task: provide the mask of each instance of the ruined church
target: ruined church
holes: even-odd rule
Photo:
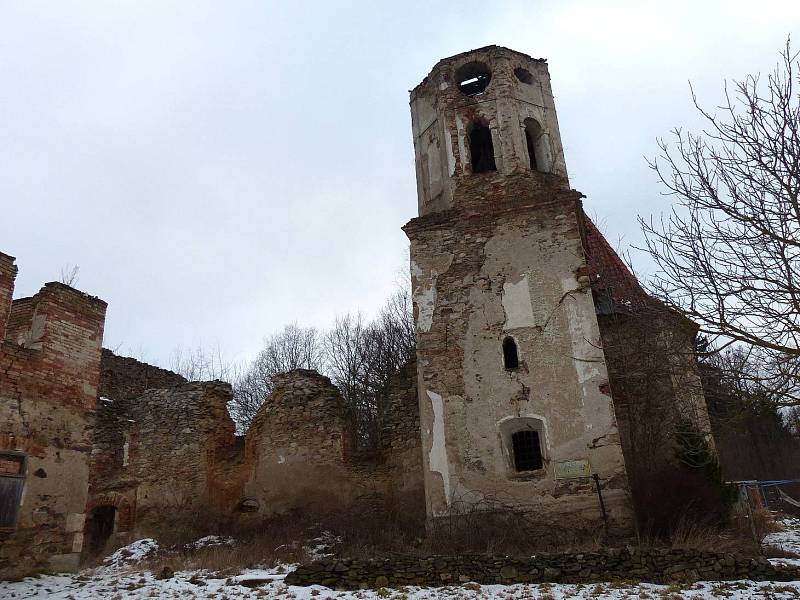
[[[609,531],[621,537],[633,532],[635,508],[630,482],[646,467],[638,438],[643,407],[655,395],[641,390],[659,390],[658,419],[673,415],[708,433],[708,415],[692,349],[693,323],[670,311],[652,312],[643,335],[635,316],[637,308],[656,306],[583,211],[582,194],[570,186],[546,61],[492,45],[441,60],[410,94],[419,215],[407,223],[418,356],[397,374],[391,386],[377,451],[366,457],[356,445],[353,421],[342,395],[325,375],[301,369],[275,377],[274,389],[243,436],[237,436],[226,407],[232,391],[226,382],[189,382],[179,375],[102,349],[106,303],[63,284],[47,283],[36,296],[12,299],[17,269],[13,257],[0,253],[0,579],[43,570],[72,570],[88,555],[139,537],[156,535],[181,519],[223,519],[246,526],[298,508],[346,506],[362,499],[399,501],[433,521],[466,506],[486,506],[529,512],[554,527]],[[679,347],[684,351],[670,354],[669,369],[654,377],[640,368],[641,343]]]

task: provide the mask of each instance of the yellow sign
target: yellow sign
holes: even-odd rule
[[[576,460],[560,461],[555,464],[555,479],[569,479],[586,478],[591,476],[591,471],[588,459],[580,459]]]

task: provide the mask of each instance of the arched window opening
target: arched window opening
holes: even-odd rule
[[[461,92],[467,96],[472,97],[483,93],[491,81],[491,72],[486,64],[479,62],[473,62],[460,66],[455,73],[455,78]]]
[[[489,127],[481,123],[474,123],[470,129],[468,136],[469,140],[471,167],[473,173],[481,173],[497,170],[495,160],[491,131]]]
[[[529,159],[530,167],[532,171],[547,172],[547,161],[546,150],[544,144],[543,130],[538,122],[531,118],[527,118],[524,123],[524,127],[526,143]]]
[[[513,338],[508,337],[503,340],[503,347],[504,365],[506,369],[517,369],[519,366],[519,361],[517,345]]]
[[[514,467],[517,472],[526,471],[530,471],[542,469],[543,465],[542,455],[538,431],[530,430],[517,431],[512,436],[512,441],[514,460]]]
[[[527,70],[523,68],[519,67],[514,69],[514,73],[518,80],[523,83],[529,85],[533,84],[533,77],[531,73]]]

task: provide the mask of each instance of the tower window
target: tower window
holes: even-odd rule
[[[474,123],[470,129],[468,136],[469,140],[470,154],[471,164],[473,173],[479,173],[493,171],[497,171],[496,166],[491,131],[487,125],[480,123]]]
[[[504,365],[506,369],[517,369],[519,365],[518,351],[516,343],[513,338],[507,336],[504,340],[502,345],[503,349]]]
[[[514,73],[518,80],[523,83],[529,85],[533,84],[533,77],[531,73],[527,70],[523,68],[519,67],[514,69]]]
[[[476,62],[472,62],[461,66],[457,70],[455,74],[455,78],[461,92],[467,96],[472,97],[483,93],[491,81],[491,72],[485,63]]]
[[[512,441],[514,460],[514,466],[517,472],[526,471],[530,471],[542,469],[543,465],[542,455],[538,432],[533,430],[524,430],[516,432],[512,436]]]
[[[544,172],[547,171],[547,160],[546,149],[544,145],[545,140],[541,126],[536,120],[529,118],[524,121],[524,129],[531,170]]]

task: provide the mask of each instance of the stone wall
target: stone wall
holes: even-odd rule
[[[314,371],[300,369],[274,377],[273,390],[260,409],[246,434],[245,449],[246,460],[251,470],[245,489],[245,501],[253,517],[285,512],[295,508],[319,510],[342,505],[367,492],[367,487],[361,484],[348,467],[348,463],[352,457],[353,435],[351,419],[346,403],[337,389],[328,378]]]
[[[232,422],[226,408],[231,396],[230,384],[220,382],[188,382],[177,374],[105,351],[100,388],[101,392],[92,457],[92,475],[90,485],[90,509],[112,506],[117,512],[114,534],[115,541],[123,541],[132,536],[163,535],[184,526],[200,514],[204,519],[229,517],[240,499],[242,481],[238,474],[242,464],[241,446],[237,445]],[[102,541],[92,540],[95,550],[102,546]]]
[[[6,334],[0,345],[0,451],[15,451],[25,455],[27,464],[22,501],[15,526],[0,532],[0,577],[15,577],[38,570],[67,570],[76,568],[82,547],[89,472],[89,463],[106,303],[60,283],[47,283],[35,296],[10,302],[16,270],[12,257],[0,254],[0,330]]]
[[[417,361],[411,361],[394,376],[388,391],[387,410],[381,433],[381,455],[385,468],[389,485],[387,495],[391,496],[396,495],[398,500],[424,512],[424,483],[422,463],[422,451],[420,427],[420,415],[416,381]]]
[[[655,550],[635,551],[610,549],[603,552],[564,554],[540,554],[530,558],[520,559],[505,557],[465,556],[452,557],[436,556],[428,558],[398,557],[382,560],[326,560],[302,566],[287,575],[285,581],[287,585],[306,586],[316,584],[339,590],[413,586],[444,586],[475,582],[483,585],[550,582],[567,583],[598,583],[619,580],[631,580],[655,583],[684,582],[715,580],[793,581],[800,577],[800,568],[775,566],[763,557],[753,558],[735,555],[681,550]]]

